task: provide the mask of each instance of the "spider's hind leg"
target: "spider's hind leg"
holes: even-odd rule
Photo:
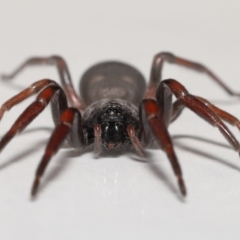
[[[165,151],[169,160],[173,170],[177,178],[179,187],[181,192],[183,196],[186,196],[187,191],[185,185],[182,175],[182,171],[176,155],[174,149],[173,144],[171,138],[167,129],[166,122],[168,121],[167,117],[168,113],[165,117],[158,105],[156,101],[152,99],[144,99],[140,106],[140,120],[141,122],[143,135],[142,137],[143,139],[146,135],[148,142],[153,135],[158,143],[161,149]],[[150,132],[148,126],[150,126]]]
[[[182,58],[168,52],[160,52],[154,56],[152,63],[150,75],[150,79],[147,90],[145,96],[147,98],[154,98],[155,96],[156,90],[159,84],[162,79],[162,72],[164,63],[167,62],[173,64],[174,64],[185,67],[189,69],[195,70],[199,72],[204,73],[212,80],[228,93],[229,95],[236,96],[240,96],[240,93],[235,92],[226,85],[224,81],[223,81],[214,73],[207,67],[200,63]]]
[[[7,80],[12,79],[15,77],[28,66],[39,65],[54,65],[57,69],[62,85],[69,101],[72,106],[75,107],[80,110],[83,110],[84,108],[82,101],[76,92],[72,83],[71,76],[66,62],[62,57],[54,55],[55,56],[43,57],[32,57],[28,59],[18,66],[12,73],[8,74],[2,74],[1,77],[3,80]]]

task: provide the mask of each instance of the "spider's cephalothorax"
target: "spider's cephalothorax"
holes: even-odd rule
[[[203,98],[189,94],[187,90],[177,81],[173,79],[161,80],[161,75],[164,62],[173,63],[205,73],[225,90],[229,95],[240,96],[240,94],[234,92],[210,70],[201,64],[178,57],[165,51],[154,56],[150,75],[150,79],[147,87],[143,76],[137,69],[124,63],[116,62],[104,62],[93,66],[84,73],[80,83],[81,99],[74,89],[66,62],[60,56],[42,57],[34,57],[29,59],[21,65],[11,75],[2,75],[3,79],[11,79],[27,66],[35,64],[53,64],[57,67],[63,88],[53,80],[45,79],[35,82],[31,86],[4,103],[0,109],[0,121],[6,111],[35,93],[38,93],[37,99],[23,112],[10,129],[3,137],[0,142],[0,152],[18,132],[22,131],[35,117],[42,112],[49,102],[51,102],[53,119],[56,126],[49,141],[42,159],[37,169],[32,189],[32,197],[36,194],[42,176],[53,154],[56,153],[62,142],[66,139],[73,148],[81,148],[87,145],[93,144],[95,155],[100,155],[102,146],[110,149],[130,143],[141,157],[146,157],[142,144],[148,147],[153,140],[165,151],[170,162],[178,183],[182,195],[186,196],[186,190],[180,166],[167,128],[171,122],[179,117],[184,107],[188,108],[212,125],[217,127],[235,151],[239,152],[239,143],[222,120],[240,128],[240,122],[235,117],[213,105]],[[176,101],[172,104],[172,94],[176,96]]]
[[[88,107],[83,115],[83,123],[82,125],[85,130],[85,144],[88,144],[94,142],[94,126],[100,125],[101,129],[101,144],[107,148],[112,149],[117,147],[123,144],[129,143],[130,141],[127,131],[127,126],[133,126],[137,136],[139,132],[139,127],[138,110],[136,106],[124,100],[120,99],[110,100],[112,99],[104,99],[93,103]]]
[[[97,142],[109,149],[115,148],[122,144],[131,143],[127,130],[127,126],[133,126],[136,136],[139,132],[139,125],[138,110],[136,105],[140,103],[145,91],[145,80],[141,73],[135,68],[127,64],[119,62],[105,62],[97,64],[91,67],[84,73],[80,82],[81,83],[80,90],[82,94],[83,101],[87,107],[83,115],[83,127],[85,130],[85,141],[89,144],[95,141],[94,128],[98,124],[101,128],[101,139]]]

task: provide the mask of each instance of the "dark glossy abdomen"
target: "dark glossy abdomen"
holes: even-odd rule
[[[110,61],[112,62],[105,62],[97,64],[88,69],[83,75],[80,82],[80,90],[81,96],[85,106],[88,106],[92,103],[101,99],[122,99],[130,102],[136,105],[138,105],[142,99],[145,92],[146,84],[145,80],[142,74],[135,68],[129,65],[123,63]]]

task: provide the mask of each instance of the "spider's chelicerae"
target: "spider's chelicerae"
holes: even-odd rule
[[[230,95],[240,96],[231,90],[211,71],[201,64],[181,58],[167,52],[163,52],[156,55],[153,59],[149,82],[147,86],[141,73],[133,67],[124,63],[111,61],[98,64],[91,67],[83,74],[80,84],[81,98],[74,90],[67,65],[63,58],[58,56],[44,57],[34,57],[29,59],[21,65],[11,74],[2,76],[3,79],[11,79],[27,66],[40,64],[55,65],[59,73],[62,86],[50,79],[43,79],[36,82],[3,104],[0,110],[0,121],[5,112],[32,95],[38,93],[36,100],[22,113],[10,129],[3,137],[0,142],[0,152],[19,131],[20,132],[35,118],[39,115],[50,102],[54,121],[56,126],[47,145],[45,152],[37,169],[31,192],[32,196],[36,195],[40,180],[49,162],[62,143],[66,139],[72,148],[80,148],[93,144],[95,155],[100,155],[101,148],[114,149],[121,145],[131,144],[140,156],[145,157],[144,147],[150,146],[154,140],[166,153],[178,182],[182,195],[186,196],[186,190],[180,166],[173,147],[172,141],[167,129],[168,125],[180,115],[184,107],[189,108],[204,120],[217,127],[233,148],[239,153],[239,143],[223,122],[225,121],[240,128],[240,122],[235,117],[213,105],[203,98],[189,94],[187,90],[177,81],[173,79],[161,80],[161,74],[164,62],[173,63],[205,73]],[[178,99],[172,103],[172,93]]]

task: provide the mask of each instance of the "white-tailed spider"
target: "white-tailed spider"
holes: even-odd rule
[[[58,150],[63,141],[67,140],[70,146],[74,148],[81,148],[93,144],[95,155],[99,155],[102,148],[113,149],[123,145],[132,145],[140,156],[146,157],[144,148],[149,147],[154,139],[161,149],[166,153],[178,182],[182,195],[186,196],[186,190],[180,166],[167,128],[181,113],[184,107],[189,108],[205,121],[218,128],[234,150],[239,152],[239,142],[223,122],[224,121],[240,128],[238,119],[213,105],[203,98],[189,94],[183,85],[173,79],[161,80],[161,75],[164,62],[174,63],[206,74],[229,94],[239,96],[231,90],[211,71],[201,64],[181,58],[167,52],[162,52],[154,56],[149,81],[147,86],[144,78],[138,70],[127,64],[114,61],[100,63],[91,67],[84,73],[80,82],[80,96],[75,92],[67,65],[63,58],[58,56],[44,57],[34,57],[29,59],[21,65],[11,74],[2,76],[3,79],[11,79],[26,67],[32,65],[46,64],[56,66],[59,74],[62,86],[50,79],[43,79],[35,82],[30,86],[4,103],[0,110],[0,120],[6,111],[34,94],[38,94],[36,99],[18,118],[11,128],[2,138],[0,142],[0,152],[19,131],[20,132],[45,109],[49,102],[51,102],[52,115],[56,126],[51,136],[41,161],[37,169],[31,192],[32,196],[36,195],[41,178],[51,158]],[[176,96],[176,101],[172,103],[172,94]]]

